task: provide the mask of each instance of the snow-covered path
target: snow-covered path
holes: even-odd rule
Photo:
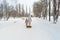
[[[53,24],[53,23],[48,21],[47,19],[47,21],[42,19],[36,18],[32,18],[32,25],[31,23],[32,27],[33,28],[26,28],[25,25],[24,20],[20,19],[22,18],[19,18],[11,20],[9,18],[9,21],[2,21],[4,20],[0,21],[0,40],[60,40],[60,20],[57,24]]]

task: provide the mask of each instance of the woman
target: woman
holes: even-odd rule
[[[29,14],[28,20],[29,26],[31,26],[31,22],[32,20],[30,15]]]

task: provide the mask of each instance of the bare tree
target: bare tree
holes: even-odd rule
[[[42,8],[43,6],[41,2],[35,2],[33,6],[33,11],[35,16],[37,17],[41,17]]]
[[[55,24],[56,22],[56,21],[58,13],[56,13],[56,0],[53,0],[53,20]]]
[[[6,0],[3,0],[3,15],[5,20],[7,20],[7,15],[8,17],[7,12],[7,4]]]
[[[18,7],[19,5],[18,10],[18,16],[21,17],[21,7],[19,2]]]
[[[58,0],[57,4],[56,15],[56,23],[58,21],[59,11],[60,4],[60,0]]]
[[[25,12],[24,9],[24,5],[22,5],[22,15],[23,17]]]
[[[0,21],[3,16],[3,4],[0,4]]]
[[[47,6],[48,8],[47,0],[41,0],[43,6],[42,11],[42,15],[43,19],[47,19]]]
[[[60,0],[58,0],[58,14],[59,12],[60,4]]]
[[[47,18],[47,9],[48,5],[47,0],[46,0],[46,4],[45,7],[46,7],[45,11],[46,15],[46,20]]]
[[[25,17],[28,17],[27,7],[26,5],[26,10]]]
[[[21,8],[19,3],[19,14],[21,12]]]

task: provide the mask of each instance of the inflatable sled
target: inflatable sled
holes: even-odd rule
[[[31,28],[33,26],[26,26],[26,28]]]

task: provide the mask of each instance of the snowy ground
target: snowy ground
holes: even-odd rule
[[[0,40],[60,40],[60,17],[59,19],[57,23],[58,24],[53,24],[53,21],[49,22],[48,20],[44,20],[39,18],[34,18],[36,17],[32,18],[32,25],[31,23],[32,27],[33,28],[27,28],[25,27],[25,23],[24,19],[20,18],[16,18],[16,19],[11,18],[7,21],[4,21],[3,18],[0,22]]]

